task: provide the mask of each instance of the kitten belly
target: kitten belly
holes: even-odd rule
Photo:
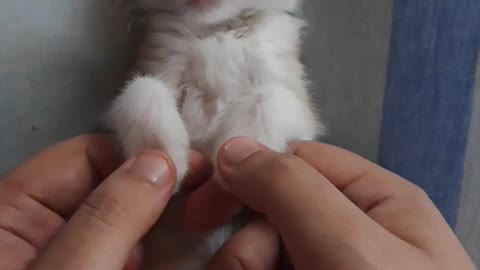
[[[181,77],[179,88],[181,92],[180,110],[190,135],[191,144],[195,149],[212,156],[212,146],[209,139],[222,120],[222,113],[226,106],[230,106],[234,103],[246,98],[265,95],[261,90],[263,86],[273,80],[275,68],[268,68],[275,64],[268,59],[274,59],[271,54],[275,51],[263,52],[261,46],[253,39],[240,40],[228,35],[220,39],[197,40],[190,45],[188,52],[188,64]]]

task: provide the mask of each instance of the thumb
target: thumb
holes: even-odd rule
[[[48,248],[39,258],[32,269],[72,269],[79,270],[83,269],[96,270],[121,269],[125,266],[131,251],[134,247],[160,216],[170,198],[175,182],[175,171],[170,161],[163,153],[155,151],[148,151],[128,161],[101,184],[85,201]]]
[[[386,240],[381,237],[392,239],[386,236],[382,228],[361,211],[350,201],[329,181],[308,163],[294,155],[281,154],[268,149],[255,142],[245,138],[235,138],[226,143],[219,153],[218,167],[224,179],[226,187],[243,202],[252,208],[264,214],[273,227],[279,232],[285,244],[296,269],[311,269],[311,264],[326,269],[353,269],[362,264],[363,255],[361,253],[365,246],[374,246],[375,241]]]
[[[303,160],[293,155],[279,153],[271,150],[260,144],[247,138],[239,137],[228,141],[220,151],[218,160],[219,170],[224,180],[226,188],[247,205],[257,211],[270,216],[278,214],[284,216],[299,205],[308,205],[305,200],[313,199],[317,201],[319,193],[325,188],[319,188],[319,184],[329,186],[329,182],[309,164]]]

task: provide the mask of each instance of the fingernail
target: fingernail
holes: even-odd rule
[[[233,139],[224,146],[223,151],[223,160],[225,163],[225,165],[234,166],[239,164],[246,159],[263,148],[255,141],[244,137],[239,138]]]
[[[161,182],[168,181],[170,174],[170,169],[168,163],[164,157],[159,154],[151,153],[145,153],[135,159],[130,167],[130,171],[135,174],[143,177],[147,179],[151,182],[157,184]]]

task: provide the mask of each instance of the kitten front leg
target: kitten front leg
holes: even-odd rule
[[[295,92],[277,84],[271,84],[255,91],[248,95],[245,95],[228,103],[214,121],[216,125],[213,132],[211,157],[216,167],[217,156],[221,146],[228,140],[234,137],[245,136],[254,139],[276,151],[285,152],[288,142],[296,140],[311,140],[322,132],[322,126],[316,119],[307,101],[300,98]],[[217,169],[215,170],[214,178],[223,184]]]
[[[143,150],[150,149],[159,149],[166,152],[172,159],[175,164],[177,171],[177,184],[176,189],[177,192],[188,169],[187,155],[189,147],[189,137],[183,121],[177,109],[177,102],[173,90],[160,80],[150,77],[137,77],[131,81],[113,103],[107,114],[107,124],[116,134],[121,144],[124,154],[127,158],[131,157]]]

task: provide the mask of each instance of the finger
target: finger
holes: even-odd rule
[[[110,142],[107,137],[98,135],[83,135],[55,145],[27,160],[4,177],[2,189],[8,189],[9,193],[20,194],[15,198],[27,197],[63,216],[67,216],[74,211],[99,182],[103,180],[121,164],[121,157]]]
[[[20,239],[15,235],[8,232],[0,229],[0,269],[11,270],[23,270],[28,268],[32,260],[37,256],[38,252],[33,246],[26,242]]]
[[[382,261],[382,255],[386,257],[410,246],[403,242],[390,247],[398,239],[389,233],[362,212],[322,175],[310,165],[296,156],[280,154],[269,150],[265,150],[257,143],[245,138],[238,138],[227,142],[220,152],[218,164],[227,186],[236,196],[249,206],[258,211],[265,214],[270,223],[279,231],[287,247],[295,266],[301,269],[309,269],[309,265],[323,265],[327,268],[344,269],[356,268],[366,257],[371,261]]]
[[[206,230],[210,230],[226,223],[242,211],[243,205],[237,198],[223,189],[214,181],[208,181],[201,186],[191,194],[187,198],[182,209],[183,222],[187,228],[201,231]]]
[[[226,269],[237,270],[274,270],[277,265],[279,253],[279,238],[277,234],[268,223],[262,221],[258,221],[248,225],[229,240],[216,255],[212,260],[207,270],[222,270]]]
[[[122,270],[141,270],[143,260],[144,250],[143,252],[143,247],[141,244],[137,244],[132,250],[125,266]]]
[[[324,144],[304,142],[290,144],[289,152],[306,161],[325,177],[340,190],[353,202],[365,212],[373,212],[380,201],[381,202],[393,196],[408,196],[413,193],[416,197],[421,191],[417,187],[399,176],[392,173],[367,160],[340,148]],[[410,205],[418,202],[408,200],[404,202]]]
[[[95,135],[84,135],[53,146],[30,159],[13,170],[0,181],[0,230],[11,235],[18,245],[27,245],[33,250],[37,251],[42,249],[65,222],[63,216],[67,216],[69,212],[74,210],[100,180],[105,176],[111,173],[120,162],[115,150],[106,137]],[[0,253],[4,253],[11,248],[12,242],[9,246],[4,242],[0,246]],[[27,259],[32,259],[28,252],[19,252],[17,256],[23,256]]]
[[[377,165],[345,150],[329,145],[307,142],[299,142],[291,145],[289,151],[310,164],[340,190],[346,196],[375,221],[404,240],[417,246],[422,247],[426,243],[430,243],[437,238],[439,230],[447,234],[451,233],[443,218],[424,192],[416,186],[397,175],[384,169]],[[414,230],[405,230],[406,227],[415,228]]]
[[[279,213],[284,214],[294,208],[300,208],[296,205],[316,205],[317,201],[323,198],[322,194],[333,190],[336,196],[339,192],[328,181],[311,166],[299,158],[292,155],[285,155],[263,148],[259,144],[246,138],[236,138],[226,143],[220,152],[218,161],[220,172],[224,178],[227,187],[235,195],[254,209],[268,215]],[[304,204],[304,200],[312,200],[313,204]],[[348,201],[341,199],[342,204]],[[334,196],[334,200],[340,200]]]
[[[192,150],[189,155],[189,170],[185,179],[183,183],[183,188],[190,189],[195,189],[208,180],[212,173],[212,165],[206,157],[200,153]]]
[[[0,234],[4,235],[2,240],[9,239],[9,241],[0,241],[0,254],[7,254],[15,251],[15,258],[19,259],[23,257],[23,261],[32,259],[31,250],[38,252],[47,245],[49,241],[61,227],[65,222],[63,218],[29,197],[17,192],[11,192],[7,189],[3,189],[0,182]],[[5,255],[0,257],[0,269],[11,269],[4,266],[11,263],[12,258]],[[14,246],[19,247],[29,247],[12,250]]]
[[[65,226],[32,269],[87,269],[91,270],[100,269],[122,269],[125,265],[132,249],[141,238],[160,216],[170,197],[175,184],[175,173],[171,161],[160,152],[152,151],[140,155],[126,163],[95,190],[88,198]]]

